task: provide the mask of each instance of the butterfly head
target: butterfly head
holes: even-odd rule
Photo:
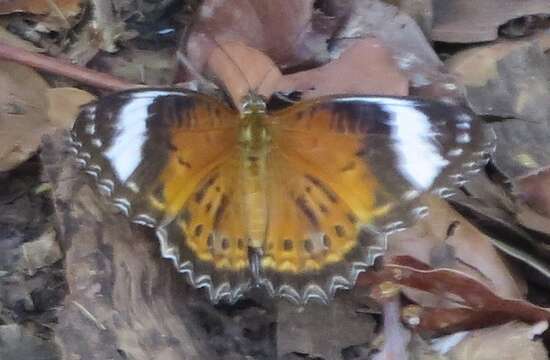
[[[255,114],[260,115],[266,113],[266,99],[262,96],[255,93],[251,92],[245,96],[241,101],[241,107],[240,112],[242,117],[243,117]]]

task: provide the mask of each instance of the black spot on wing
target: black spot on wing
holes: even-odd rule
[[[166,143],[167,146],[170,151],[174,152],[178,150],[178,147],[169,140]]]
[[[163,203],[165,202],[164,191],[164,186],[161,182],[161,184],[158,184],[152,189],[151,194],[155,199],[161,203]]]
[[[346,236],[346,232],[344,227],[341,225],[335,225],[334,228],[335,232],[338,237],[342,238]]]
[[[177,160],[178,158],[178,163],[183,166],[189,169],[191,169],[191,164],[183,159],[184,158],[178,157]]]
[[[348,213],[346,216],[349,222],[354,225],[357,224],[358,220],[356,216],[352,213]]]
[[[283,249],[286,251],[291,251],[293,248],[293,243],[291,239],[285,239],[283,242]]]
[[[215,211],[213,225],[214,229],[217,229],[225,211],[228,205],[229,201],[229,200],[226,194],[222,195],[221,199]]]
[[[300,196],[295,199],[295,202],[297,206],[302,212],[306,217],[311,224],[312,225],[317,228],[319,225],[319,221],[313,210],[308,206],[306,199],[302,196]]]
[[[178,220],[186,224],[189,224],[191,221],[192,216],[189,210],[188,209],[184,209],[180,211],[178,215]]]
[[[211,176],[207,181],[202,184],[195,194],[195,199],[196,203],[200,204],[204,198],[208,190],[216,181],[218,177],[218,174],[214,174],[216,175]]]
[[[324,193],[329,200],[333,203],[337,203],[338,201],[337,195],[327,186],[317,178],[313,176],[309,175],[304,176],[317,188]]]
[[[201,224],[200,224],[196,226],[194,230],[194,235],[199,238],[202,233],[203,229],[203,225]]]

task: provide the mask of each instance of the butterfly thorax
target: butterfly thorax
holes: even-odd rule
[[[261,248],[264,241],[267,228],[267,191],[266,187],[267,179],[267,160],[271,145],[271,134],[266,122],[266,107],[264,99],[254,94],[250,94],[244,99],[241,111],[241,124],[239,134],[239,142],[241,150],[241,178],[243,182],[243,194],[242,203],[248,230],[249,246]]]

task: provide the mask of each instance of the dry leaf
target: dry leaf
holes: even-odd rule
[[[431,35],[433,40],[446,42],[469,43],[495,40],[498,36],[498,27],[503,24],[512,19],[533,14],[542,14],[550,12],[550,3],[546,0],[523,0],[519,1],[499,0],[448,0],[434,2],[434,11],[435,17]]]
[[[173,49],[144,50],[133,47],[128,47],[117,52],[116,56],[109,54],[102,54],[94,59],[94,67],[108,73],[137,84],[145,84],[149,86],[163,86],[173,83],[175,72],[175,59]]]
[[[536,212],[541,215],[550,218],[550,170],[548,169],[537,174],[517,179],[515,189],[519,197],[530,207]]]
[[[305,307],[298,307],[293,303],[283,300],[277,304],[277,352],[281,358],[286,354],[295,352],[319,356],[324,359],[342,359],[341,349],[354,345],[367,343],[372,340],[375,327],[375,320],[367,314],[358,313],[350,297],[341,296],[334,299],[330,306],[314,303],[309,304]]]
[[[182,44],[180,51],[188,56],[190,62],[197,72],[201,72],[210,54],[220,43],[234,41],[238,41],[264,52],[281,68],[286,68],[314,60],[327,59],[327,46],[326,42],[336,23],[335,19],[324,16],[318,11],[314,11],[312,0],[279,0],[266,2],[259,0],[207,0],[202,3],[192,28]]]
[[[4,27],[0,26],[0,40],[2,43],[29,51],[36,52],[43,52],[44,50],[35,46],[30,42],[24,40],[10,32],[5,29]]]
[[[388,256],[407,255],[436,267],[452,268],[470,275],[488,286],[501,296],[519,298],[523,297],[523,287],[508,268],[492,244],[491,239],[481,232],[453,209],[448,203],[434,196],[424,197],[425,202],[430,210],[428,215],[411,228],[399,233],[390,236],[389,243]],[[449,229],[452,225],[452,234],[448,234]],[[429,303],[429,299],[423,298]]]
[[[533,337],[542,333],[548,327],[548,323],[545,322],[534,325],[530,325],[514,322],[502,326],[494,327],[470,332],[467,337],[448,352],[448,355],[454,360],[491,360],[495,359],[504,360],[514,360],[518,359],[527,360],[548,360],[548,354],[541,340],[534,340]]]
[[[280,80],[281,74],[279,70],[270,58],[258,50],[251,48],[240,42],[228,42],[222,44],[212,52],[208,60],[208,68],[223,84],[230,95],[234,103],[238,108],[242,98],[251,91],[264,96],[267,98],[272,95],[275,84]]]
[[[0,81],[2,88],[0,95],[0,171],[6,171],[13,168],[30,157],[37,149],[41,141],[42,135],[51,129],[47,116],[48,101],[46,95],[48,84],[32,69],[15,63],[0,61]]]
[[[95,99],[95,96],[83,90],[68,87],[66,88],[52,88],[48,89],[46,95],[48,99],[48,117],[50,124],[56,128],[65,129],[71,129],[76,118],[80,110],[80,106],[90,102]]]
[[[23,12],[38,15],[45,15],[51,13],[60,12],[65,16],[70,16],[80,12],[81,4],[81,0],[4,0],[0,2],[0,14],[8,14],[16,12]]]
[[[54,228],[48,229],[35,240],[26,242],[21,246],[22,256],[19,266],[30,276],[34,275],[38,270],[46,266],[52,265],[63,257],[59,244],[56,240],[56,233]]]
[[[313,98],[325,95],[352,93],[380,95],[407,95],[409,84],[405,75],[401,73],[394,61],[391,52],[382,45],[379,40],[372,38],[357,40],[335,60],[321,67],[284,76],[277,85],[277,91],[285,92],[300,91],[304,92],[304,98]]]
[[[499,296],[488,287],[472,277],[456,270],[446,269],[433,269],[428,265],[409,256],[396,256],[387,259],[383,269],[379,271],[371,271],[361,274],[357,283],[362,286],[371,286],[388,281],[438,296],[447,303],[451,301],[455,304],[455,308],[441,307],[428,307],[413,305],[403,308],[403,317],[405,322],[419,330],[431,333],[450,333],[466,329],[475,328],[504,323],[515,319],[533,323],[550,319],[550,309],[539,307],[520,299]]]
[[[493,159],[498,169],[509,177],[514,178],[534,173],[550,165],[550,150],[547,139],[550,135],[550,124],[548,119],[550,112],[550,92],[547,75],[550,71],[550,64],[538,41],[505,41],[460,52],[449,59],[448,64],[451,71],[459,76],[466,87],[466,96],[471,107],[477,114],[518,118],[492,123],[492,128],[497,136],[496,149]]]

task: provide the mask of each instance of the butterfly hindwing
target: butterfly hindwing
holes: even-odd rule
[[[236,301],[252,283],[249,270],[248,247],[245,224],[241,206],[241,191],[239,175],[239,155],[235,148],[225,160],[209,172],[182,203],[175,217],[161,226],[157,231],[162,244],[178,251],[173,257],[180,271],[188,274],[189,281],[195,286],[207,288],[210,298],[215,301],[226,298]],[[170,251],[162,250],[165,254]]]

